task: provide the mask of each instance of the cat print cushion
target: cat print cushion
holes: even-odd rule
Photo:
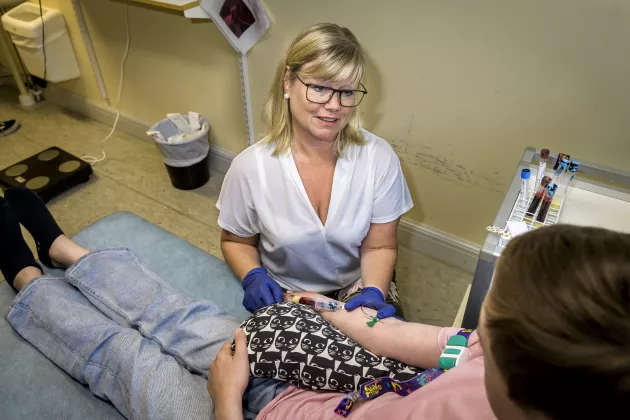
[[[389,377],[403,382],[421,373],[417,369],[400,362],[376,355],[368,351],[347,337],[322,317],[311,307],[291,302],[282,302],[261,309],[240,325],[246,333],[251,377],[268,378],[290,382],[304,388],[348,392],[357,390],[360,384],[379,377]]]

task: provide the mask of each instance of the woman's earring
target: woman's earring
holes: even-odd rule
[[[284,93],[284,98],[288,100],[290,97],[288,93]]]

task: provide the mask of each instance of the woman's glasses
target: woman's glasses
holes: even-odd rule
[[[296,75],[297,79],[306,86],[306,97],[308,101],[319,104],[327,104],[335,93],[339,93],[339,98],[341,106],[348,107],[355,107],[360,104],[364,96],[368,93],[364,86],[361,84],[362,89],[358,90],[336,89],[329,87],[311,83],[307,83],[303,81]]]

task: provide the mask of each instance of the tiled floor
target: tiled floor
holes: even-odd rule
[[[194,191],[181,191],[172,187],[155,146],[148,140],[139,139],[117,132],[106,144],[107,160],[95,166],[91,181],[51,201],[49,207],[62,228],[68,235],[72,235],[91,223],[112,212],[124,210],[130,211],[158,225],[210,253],[221,258],[215,202],[222,182],[222,174],[213,172],[209,184]],[[22,126],[19,131],[7,137],[0,137],[0,170],[53,145],[60,147],[78,156],[85,154],[100,156],[99,142],[108,134],[110,128],[80,116],[71,114],[50,104],[41,103],[32,111],[22,110],[17,104],[17,92],[10,87],[0,87],[0,120],[18,119]],[[401,246],[397,274],[399,289],[407,320],[451,326],[472,275]]]

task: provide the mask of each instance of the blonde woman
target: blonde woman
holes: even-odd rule
[[[295,38],[279,65],[265,104],[264,115],[268,130],[266,137],[237,156],[226,176],[218,202],[222,249],[225,259],[236,276],[243,281],[244,306],[251,312],[282,300],[282,290],[317,292],[347,302],[346,308],[352,310],[362,305],[377,309],[379,318],[392,317],[396,312],[397,295],[391,283],[397,256],[397,228],[399,220],[413,205],[397,156],[387,142],[362,128],[359,106],[367,92],[362,82],[366,68],[365,56],[357,39],[348,29],[332,24],[318,24],[306,29]]]

